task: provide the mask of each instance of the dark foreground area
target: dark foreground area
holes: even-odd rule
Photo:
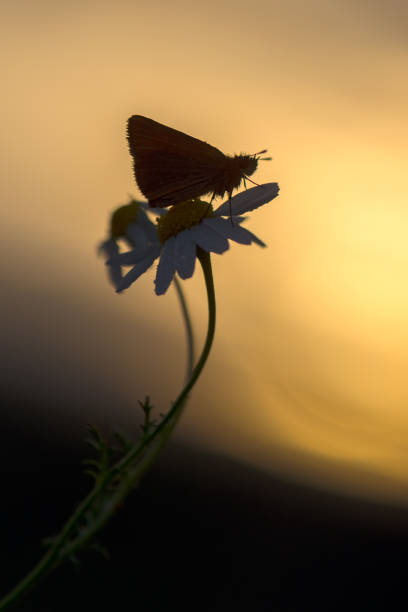
[[[98,539],[110,552],[110,561],[95,552],[84,552],[76,564],[66,564],[54,573],[14,609],[24,612],[69,611],[73,610],[108,611],[132,610],[255,611],[286,612],[310,610],[384,610],[405,609],[407,602],[407,581],[408,515],[406,511],[340,497],[284,482],[238,463],[170,443],[169,449]],[[2,470],[1,537],[1,590],[4,594],[39,559],[41,538],[56,533],[80,498],[87,492],[90,481],[82,474],[81,460],[88,452],[82,443],[52,443],[45,430],[28,430],[7,420],[2,422],[1,466]],[[17,457],[24,449],[24,458]]]

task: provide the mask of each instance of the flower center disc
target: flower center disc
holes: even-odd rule
[[[198,199],[195,199],[182,202],[172,206],[166,214],[158,218],[157,223],[157,228],[159,240],[163,244],[171,237],[176,235],[183,231],[201,223],[204,218],[211,217],[215,217],[214,212],[211,204]]]

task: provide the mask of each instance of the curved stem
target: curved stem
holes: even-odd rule
[[[187,344],[187,357],[186,380],[187,382],[189,380],[192,374],[194,362],[194,355],[195,351],[194,344],[194,339],[191,321],[185,297],[179,280],[174,275],[174,284],[179,301],[185,327]]]
[[[198,257],[203,270],[207,292],[209,312],[208,328],[205,345],[199,360],[193,371],[189,380],[167,414],[151,434],[146,436],[120,460],[104,473],[84,500],[80,503],[63,528],[59,536],[49,550],[39,562],[19,584],[0,601],[0,610],[6,610],[25,594],[52,570],[56,568],[65,558],[86,544],[105,523],[115,511],[117,504],[121,502],[140,479],[156,457],[167,441],[181,415],[183,407],[188,395],[201,373],[209,354],[214,336],[216,315],[214,287],[212,273],[210,255],[198,247]],[[141,456],[157,438],[157,442],[149,454],[124,476],[120,485],[104,511],[90,527],[85,534],[78,537],[70,544],[66,545],[68,539],[88,510],[97,499],[106,489],[113,479],[130,468],[133,461]]]
[[[127,455],[110,469],[115,471],[113,475],[127,467],[144,449],[168,425],[181,409],[189,393],[193,387],[201,373],[210,352],[215,332],[216,312],[215,295],[210,256],[211,255],[197,246],[197,254],[203,270],[207,292],[209,315],[206,339],[200,358],[194,369],[190,379],[175,401],[171,409],[152,433],[141,441],[137,447],[129,451]]]

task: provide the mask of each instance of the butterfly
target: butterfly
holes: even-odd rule
[[[135,179],[142,193],[148,199],[150,207],[165,207],[210,193],[212,197],[228,195],[230,199],[234,189],[238,188],[242,180],[255,172],[259,159],[270,159],[258,157],[267,151],[262,151],[254,155],[243,155],[228,156],[212,145],[141,115],[134,115],[129,118],[127,134],[130,152],[133,158]]]

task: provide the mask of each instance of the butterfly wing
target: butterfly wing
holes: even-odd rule
[[[213,184],[224,171],[225,163],[228,158],[218,149],[205,142],[142,116],[136,115],[130,118],[128,122],[128,138],[130,151],[134,160],[134,169],[136,181],[141,191],[149,201],[151,206],[166,206],[213,191]]]

